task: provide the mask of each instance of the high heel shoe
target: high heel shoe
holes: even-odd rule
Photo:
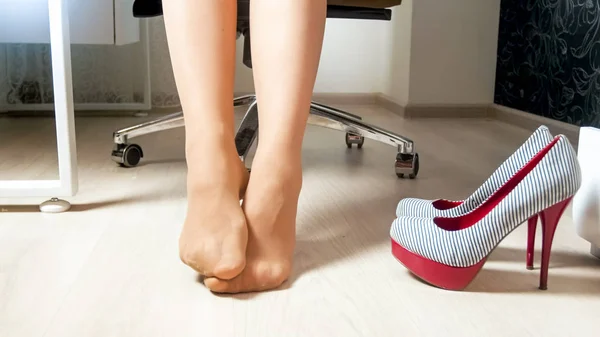
[[[396,216],[432,217],[441,216],[458,216],[470,212],[479,205],[506,182],[531,158],[549,144],[554,138],[547,127],[542,125],[528,138],[516,152],[512,155],[472,194],[467,198],[463,200],[450,200],[444,199],[430,200],[415,198],[406,198],[400,201],[397,207]]]
[[[557,136],[552,142],[534,156],[494,193],[471,212],[455,217],[438,217],[432,218],[400,217],[395,220],[391,229],[393,255],[413,273],[427,282],[441,288],[453,290],[464,289],[474,278],[484,264],[488,256],[505,237],[521,224],[536,215],[540,215],[543,232],[543,241],[540,289],[546,289],[550,251],[556,227],[566,207],[581,185],[581,172],[575,151],[565,136]]]
[[[536,154],[549,144],[554,138],[547,127],[542,125],[528,138],[516,152],[512,155],[472,194],[467,198],[463,200],[449,200],[445,199],[429,200],[414,198],[407,198],[400,201],[397,207],[396,214],[399,217],[407,216],[418,217],[456,217],[470,212],[482,203],[506,182]],[[537,215],[530,218],[529,223],[527,253],[527,261],[526,265],[527,269],[533,269],[535,236],[538,219]]]

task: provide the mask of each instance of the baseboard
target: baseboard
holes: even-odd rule
[[[496,104],[468,105],[455,106],[449,105],[428,106],[422,105],[410,105],[404,106],[391,98],[383,94],[374,94],[378,99],[378,104],[387,109],[405,118],[486,118],[498,120],[508,124],[513,125],[534,131],[541,125],[546,125],[553,134],[564,134],[576,148],[578,144],[580,127],[570,124]]]
[[[490,109],[489,105],[450,105],[446,106],[440,105],[441,106],[419,105],[409,105],[404,108],[404,117],[407,118],[489,118],[493,117],[493,113]]]
[[[403,103],[398,102],[393,98],[389,96],[382,93],[375,94],[376,98],[377,96],[377,104],[394,113],[400,116],[405,117],[405,107]]]
[[[578,144],[580,127],[570,124],[526,112],[501,105],[494,104],[491,106],[495,113],[495,119],[503,122],[509,124],[525,128],[533,131],[541,125],[546,125],[554,135],[561,134],[565,135],[573,145],[576,148]]]
[[[488,118],[493,117],[494,113],[488,104],[456,105],[436,105],[414,104],[404,105],[396,101],[387,95],[379,93],[375,95],[378,99],[377,103],[389,110],[405,118]]]
[[[324,104],[337,105],[376,105],[380,102],[377,94],[369,93],[315,93],[313,96],[313,100],[320,103]]]
[[[391,97],[381,93],[317,93],[313,95],[313,100],[318,101],[324,104],[339,105],[379,105],[405,118],[487,118],[492,117],[494,113],[487,104],[463,105],[410,105],[406,106],[396,101]]]

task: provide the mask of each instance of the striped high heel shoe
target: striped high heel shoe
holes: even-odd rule
[[[407,198],[400,201],[397,207],[396,214],[399,217],[407,216],[431,218],[438,217],[456,217],[470,212],[481,204],[507,181],[524,165],[537,153],[549,144],[554,139],[547,127],[542,125],[532,134],[516,152],[512,155],[472,194],[467,199],[456,201],[443,199],[429,200],[414,198]],[[533,269],[535,235],[538,218],[536,214],[529,221],[527,256],[527,269]]]
[[[550,251],[556,227],[566,207],[581,185],[581,172],[575,151],[565,136],[557,136],[553,141],[535,155],[507,181],[484,201],[470,212],[456,217],[449,216],[432,218],[398,217],[391,226],[392,248],[393,255],[413,273],[425,281],[440,288],[455,290],[464,289],[474,278],[486,261],[487,257],[504,238],[517,227],[535,215],[540,215],[543,233],[542,263],[539,288],[546,289]]]
[[[478,206],[500,187],[531,158],[551,142],[554,139],[549,130],[546,126],[540,126],[524,143],[516,152],[512,155],[472,194],[466,199],[457,201],[444,199],[430,200],[414,198],[406,198],[400,201],[397,207],[396,216],[434,217],[437,216],[457,216],[469,212]]]

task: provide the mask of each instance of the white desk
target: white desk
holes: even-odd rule
[[[70,40],[72,44],[97,45],[123,45],[138,42],[140,38],[139,19],[134,18],[132,14],[133,0],[65,0],[70,25]],[[50,43],[50,32],[48,0],[0,0],[0,43],[39,44],[45,44]]]
[[[78,177],[76,151],[72,79],[68,6],[66,0],[48,0],[48,8],[51,51],[53,74],[53,85],[55,101],[55,116],[59,170],[59,180],[34,181],[0,181],[0,197],[64,197],[76,195],[78,188]],[[41,205],[40,210],[48,212],[59,212],[68,210],[70,206],[68,202],[55,199]]]
[[[121,45],[142,41],[146,57],[146,81],[143,104],[131,104],[129,108],[137,110],[148,109],[150,105],[149,52],[147,32],[147,25],[140,26],[139,20],[133,17],[131,11],[133,0],[0,0],[0,43],[50,43],[53,74],[54,107],[50,104],[36,105],[19,105],[10,108],[15,110],[40,109],[55,109],[59,173],[59,180],[24,180],[0,181],[0,198],[31,197],[52,198],[40,206],[41,210],[47,212],[61,212],[69,209],[71,204],[57,198],[73,196],[78,192],[78,177],[75,134],[73,92],[70,44]],[[124,106],[101,106],[101,104],[92,104],[87,108],[102,109],[124,109]],[[82,110],[87,107],[79,106]]]

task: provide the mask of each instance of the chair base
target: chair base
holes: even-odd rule
[[[414,141],[381,128],[363,122],[360,117],[344,111],[318,103],[312,102],[308,121],[309,124],[346,132],[346,144],[350,149],[355,143],[360,149],[366,138],[374,140],[397,147],[398,153],[395,160],[395,174],[401,178],[407,177],[413,179],[419,174],[419,156],[414,150]],[[129,143],[130,139],[140,136],[184,126],[183,112],[177,112],[152,121],[143,123],[116,131],[113,135],[115,147],[112,153],[112,159],[123,167],[134,167],[138,165],[144,155],[139,145]],[[250,149],[257,137],[258,131],[258,111],[255,95],[248,95],[234,99],[234,106],[249,106],[235,137],[235,143],[240,159],[244,162]]]

